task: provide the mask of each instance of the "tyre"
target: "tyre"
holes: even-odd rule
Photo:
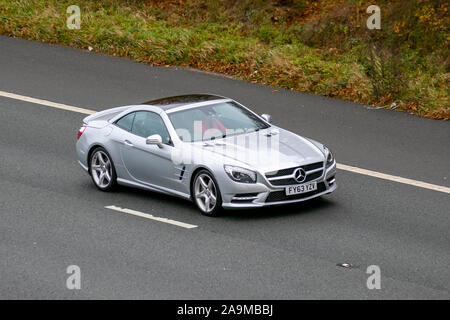
[[[200,170],[194,177],[192,188],[193,186],[192,194],[194,201],[199,209],[203,215],[208,216],[217,216],[221,213],[222,209],[222,201],[219,187],[215,179],[211,173],[206,170]]]
[[[97,188],[103,191],[109,191],[113,190],[116,186],[116,180],[117,178],[113,162],[107,151],[101,147],[97,147],[91,154],[89,161],[89,172],[93,181]]]

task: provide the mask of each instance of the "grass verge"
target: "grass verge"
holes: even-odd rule
[[[271,1],[255,0],[232,1],[228,0],[190,1],[48,0],[0,0],[0,34],[45,42],[65,45],[128,58],[153,65],[179,65],[228,74],[240,79],[378,106],[385,106],[431,118],[448,120],[450,116],[449,27],[448,3],[444,1],[423,0],[401,1],[378,1],[382,14],[382,30],[368,30],[366,26],[366,9],[371,3],[361,0],[275,0]],[[81,28],[77,30],[68,29],[66,23],[69,14],[65,10],[74,3],[81,8]]]

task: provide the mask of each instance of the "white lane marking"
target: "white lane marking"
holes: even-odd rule
[[[97,112],[97,111],[87,109],[63,104],[35,98],[25,96],[7,92],[1,91],[0,92],[0,96],[32,103],[46,106],[65,110],[86,114],[93,114]]]
[[[197,225],[194,225],[166,218],[160,217],[156,217],[150,214],[144,213],[139,211],[123,208],[121,208],[113,205],[111,206],[105,206],[106,209],[108,209],[126,213],[129,214],[145,218],[161,222],[174,225],[185,228],[190,229],[198,227]]]
[[[432,190],[450,194],[450,188],[444,186],[436,185],[420,181],[405,178],[397,176],[391,175],[369,170],[351,166],[338,163],[337,166],[338,169],[352,172],[360,174],[374,177],[382,179],[396,182],[414,186]]]
[[[436,185],[416,180],[409,179],[387,174],[351,166],[343,164],[337,163],[337,167],[338,169],[378,178],[414,186],[428,189],[436,191],[450,194],[450,188],[444,186]],[[75,112],[87,114],[93,114],[97,112],[97,111],[81,108],[53,102],[45,100],[37,99],[29,97],[6,92],[0,90],[0,96],[1,96],[42,105],[70,111]]]

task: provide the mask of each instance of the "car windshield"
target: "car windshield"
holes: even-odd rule
[[[232,101],[209,105],[168,113],[169,118],[178,134],[183,141],[192,142],[210,140],[243,133],[253,132],[270,127],[253,113]]]

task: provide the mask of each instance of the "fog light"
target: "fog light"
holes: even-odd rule
[[[333,176],[327,179],[327,181],[329,186],[333,185],[335,182],[335,176]]]

